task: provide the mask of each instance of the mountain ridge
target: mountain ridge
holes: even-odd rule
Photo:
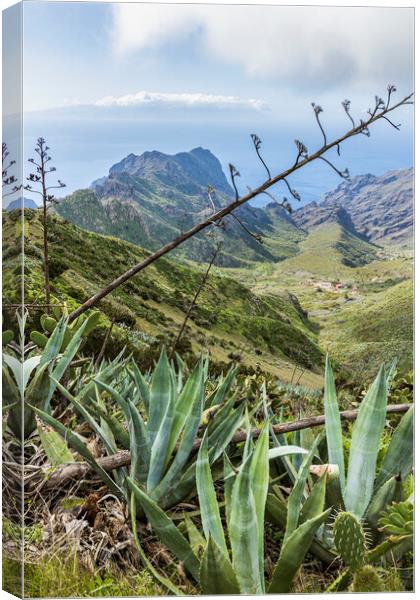
[[[61,200],[55,209],[61,216],[74,223],[89,230],[116,236],[154,251],[232,200],[235,194],[226,178],[219,160],[208,150],[198,147],[190,151],[171,155],[156,151],[146,152],[139,156],[130,154],[121,161],[111,166],[108,175],[93,182],[89,190],[80,190]],[[235,211],[236,220],[233,216],[227,216],[222,223],[186,242],[176,253],[177,256],[201,262],[209,261],[215,240],[223,241],[223,246],[217,261],[218,266],[245,266],[250,262],[275,262],[296,251],[302,234],[284,209],[279,206],[275,213],[250,205],[243,205]],[[258,238],[268,233],[276,239],[287,237],[287,243],[269,244],[260,244]],[[209,195],[209,184],[213,191]]]
[[[221,163],[210,151],[199,146],[188,152],[182,152],[172,155],[155,150],[136,155],[132,153],[110,167],[108,175],[94,181],[89,190],[79,190],[61,200],[55,210],[64,218],[91,231],[115,236],[154,251],[232,200],[234,193],[223,171]],[[290,215],[278,204],[270,202],[264,208],[246,204],[234,211],[239,221],[230,216],[224,218],[223,227],[215,227],[192,238],[175,251],[176,257],[201,262],[208,262],[216,240],[224,243],[216,264],[226,267],[245,267],[257,262],[276,263],[300,254],[300,244],[313,228],[329,222],[338,224],[353,237],[375,245],[388,244],[409,245],[412,232],[413,208],[412,169],[403,169],[376,176],[371,174],[359,175],[342,183],[317,202],[312,202],[300,208]],[[263,245],[257,241],[258,236],[264,240]],[[209,195],[209,184],[213,191]]]
[[[413,199],[414,195],[413,182],[413,168],[389,171],[379,176],[368,174],[355,176],[348,181],[344,181],[333,190],[327,193],[319,203],[313,201],[294,212],[294,221],[299,225],[310,229],[315,221],[319,222],[327,211],[337,206],[344,208],[350,216],[358,233],[371,242],[383,245],[411,245],[413,236]]]

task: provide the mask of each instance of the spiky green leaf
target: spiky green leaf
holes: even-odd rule
[[[364,515],[372,496],[376,471],[376,463],[380,445],[381,434],[385,426],[387,398],[387,386],[384,366],[382,365],[375,380],[369,389],[360,406],[357,419],[353,427],[346,487],[344,497],[346,509],[360,518]]]
[[[149,521],[161,540],[178,559],[183,562],[186,568],[197,581],[199,580],[199,562],[190,545],[171,520],[159,506],[146,494],[142,491],[129,476],[126,480],[129,487],[134,494],[136,499],[144,511]]]
[[[231,564],[224,551],[220,549],[211,536],[209,537],[208,543],[200,564],[200,585],[202,593],[210,595],[219,594],[240,594],[238,582]]]

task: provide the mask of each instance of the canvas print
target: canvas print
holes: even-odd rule
[[[386,592],[414,592],[413,507],[413,84],[414,8],[382,7],[135,3],[113,2],[33,2],[17,3],[3,11],[3,142],[2,146],[3,320],[2,348],[3,388],[3,590],[23,598]]]

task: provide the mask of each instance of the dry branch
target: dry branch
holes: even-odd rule
[[[45,484],[45,489],[52,489],[60,486],[69,481],[84,478],[91,470],[89,463],[81,462],[62,465],[50,475]],[[321,426],[326,422],[324,414],[299,420],[281,424],[277,424],[273,426],[273,431],[277,435],[299,430]],[[127,450],[123,450],[113,455],[100,458],[97,461],[104,470],[108,472],[117,468],[129,466],[131,461],[131,453]],[[387,408],[387,414],[395,414],[407,412],[412,404],[398,404],[396,405],[389,405]],[[341,421],[354,421],[358,413],[358,408],[340,412]],[[248,433],[244,430],[238,430],[232,437],[231,443],[237,444],[245,441]],[[201,438],[196,438],[193,447],[193,451],[197,451],[201,443]],[[261,430],[256,428],[252,430],[252,437],[257,438],[260,434]]]
[[[173,344],[170,352],[168,358],[170,360],[172,359],[175,352],[177,346],[182,336],[188,321],[195,306],[197,302],[198,298],[206,283],[210,273],[210,271],[222,246],[222,243],[219,243],[216,248],[209,263],[205,273],[201,281],[191,302],[179,331]]]
[[[236,200],[221,209],[165,245],[142,261],[125,272],[86,301],[69,315],[70,322],[90,308],[115,289],[148,266],[209,226],[215,224],[236,209],[262,193],[275,184],[281,181],[286,181],[287,177],[307,164],[319,159],[329,150],[340,145],[345,140],[359,134],[364,134],[368,131],[368,127],[388,113],[405,104],[411,104],[412,93],[399,102],[392,106],[385,106],[381,112],[373,113],[367,121],[361,121],[360,125],[348,131],[340,137],[329,143],[325,143],[320,149],[310,155],[304,156],[300,162],[296,163],[276,176],[268,179],[260,186],[241,197],[238,196],[234,178],[238,174],[236,170],[232,172],[233,165],[230,165],[233,184],[236,192]]]

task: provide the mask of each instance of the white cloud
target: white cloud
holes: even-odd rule
[[[167,45],[194,38],[198,53],[204,52],[227,63],[239,66],[250,76],[270,78],[300,87],[329,87],[349,81],[361,84],[389,81],[399,82],[411,80],[413,57],[413,13],[412,9],[396,8],[298,6],[254,6],[127,4],[114,4],[112,36],[116,53],[123,54],[151,48],[156,49]]]
[[[226,108],[246,108],[260,111],[269,108],[264,101],[256,99],[242,99],[235,96],[213,95],[202,93],[166,93],[156,92],[140,91],[134,94],[129,94],[121,96],[106,96],[94,102],[95,106],[106,107],[159,106],[166,105],[183,107]]]

